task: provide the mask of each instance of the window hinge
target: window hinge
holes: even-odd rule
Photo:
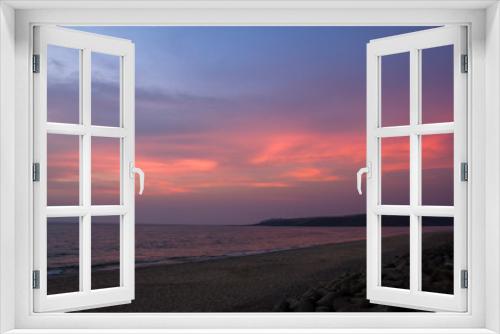
[[[34,54],[32,60],[32,69],[33,73],[39,73],[40,71],[40,56],[36,54]]]
[[[468,181],[468,163],[464,162],[462,163],[461,164],[461,181]]]
[[[33,163],[32,172],[32,179],[35,183],[36,182],[40,181],[40,164],[38,163]]]
[[[461,56],[462,60],[461,58],[462,65],[461,70],[462,73],[468,73],[468,55],[465,54]]]
[[[468,270],[461,270],[461,288],[463,289],[467,289],[468,287]]]
[[[38,270],[33,270],[32,277],[32,288],[35,289],[40,289],[40,271]]]

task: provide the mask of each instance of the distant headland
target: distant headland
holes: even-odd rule
[[[252,226],[286,226],[309,227],[362,227],[366,226],[366,214],[352,214],[354,215],[334,216],[306,217],[294,218],[273,218],[264,220]],[[405,216],[383,216],[383,226],[409,226],[409,217]],[[425,226],[453,226],[453,218],[449,217],[425,217]]]

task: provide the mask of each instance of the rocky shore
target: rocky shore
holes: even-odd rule
[[[407,309],[370,303],[366,298],[366,276],[365,271],[343,272],[339,277],[329,282],[309,288],[306,292],[300,295],[286,298],[277,303],[273,308],[273,312],[390,312],[413,311]],[[426,291],[453,294],[453,239],[450,233],[442,235],[441,243],[422,250],[422,289]],[[382,286],[409,289],[409,253],[395,255],[384,258],[382,273]]]

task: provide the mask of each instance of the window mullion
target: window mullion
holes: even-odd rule
[[[82,146],[80,159],[81,169],[81,183],[82,187],[81,196],[81,203],[85,209],[85,213],[81,220],[82,222],[80,238],[81,250],[80,262],[81,272],[81,283],[83,291],[90,291],[91,287],[91,217],[90,213],[91,199],[91,137],[89,129],[91,124],[91,50],[87,49],[83,49],[82,58],[82,75],[81,80],[82,86],[81,90],[82,102],[82,123],[86,131],[82,137]]]
[[[123,137],[120,140],[120,204],[126,208],[126,204],[128,204],[128,201],[125,201],[124,195],[124,191],[126,187],[126,178],[131,176],[125,170],[125,168],[129,167],[127,161],[124,161],[125,157],[124,150],[125,141]],[[120,247],[120,264],[119,268],[120,274],[120,286],[125,286],[125,264],[127,260],[126,258],[125,245],[125,231],[124,226],[125,222],[123,214],[119,216],[120,223],[120,235],[119,239]],[[123,100],[124,96],[123,91],[124,69],[123,71],[124,62],[123,57],[120,57],[120,86],[119,93],[120,91],[119,120],[120,130],[125,129],[125,122],[123,112],[124,105]],[[128,127],[131,124],[126,124]],[[126,132],[126,128],[124,131]]]
[[[410,205],[411,209],[410,220],[410,290],[413,292],[420,290],[421,274],[421,222],[420,217],[415,214],[414,210],[420,203],[420,183],[421,174],[420,167],[421,163],[420,144],[420,136],[414,131],[410,136]],[[414,130],[420,122],[420,62],[418,49],[413,49],[410,53],[410,125]]]

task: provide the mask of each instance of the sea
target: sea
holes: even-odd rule
[[[168,225],[136,224],[135,257],[136,266],[149,266],[161,264],[172,264],[220,259],[228,257],[243,256],[309,247],[318,245],[340,243],[366,239],[366,227],[296,227],[246,226]],[[77,271],[80,253],[79,244],[79,223],[48,223],[48,275],[64,275]],[[91,242],[92,270],[111,270],[119,268],[120,248],[120,225],[105,223],[92,225]],[[409,234],[408,227],[383,227],[383,237]],[[450,226],[434,226],[426,231],[450,231]]]

